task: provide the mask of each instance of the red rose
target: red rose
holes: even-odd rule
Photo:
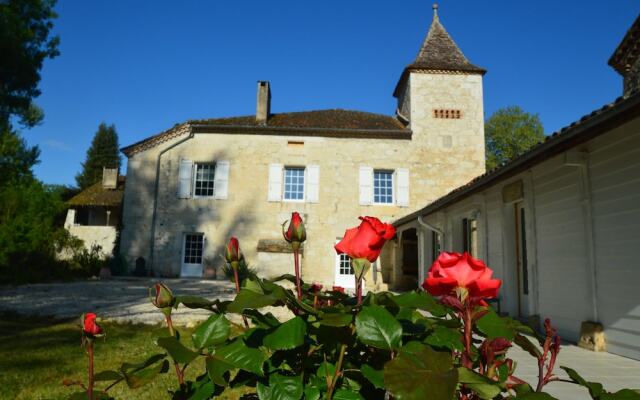
[[[97,317],[95,313],[87,313],[83,315],[83,331],[85,335],[92,336],[97,336],[102,334],[103,330],[96,322]]]
[[[286,241],[290,243],[303,243],[306,239],[306,232],[304,224],[302,219],[298,212],[293,212],[289,224],[288,229],[284,232],[284,226],[286,222],[283,225],[283,235]]]
[[[391,224],[387,224],[374,217],[365,216],[367,217],[359,217],[362,221],[360,225],[356,228],[347,229],[343,238],[339,243],[334,246],[338,253],[344,253],[348,255],[353,259],[360,259],[365,258],[373,263],[378,257],[385,242],[390,239],[395,235],[395,229]]]
[[[323,286],[322,284],[318,283],[313,283],[310,288],[311,292],[316,294],[322,290]]]
[[[435,296],[449,295],[454,293],[457,289],[461,288],[465,289],[472,298],[494,298],[498,296],[498,291],[501,285],[502,281],[498,279],[492,279],[492,275],[493,271],[485,265],[483,261],[474,258],[466,252],[464,254],[456,253],[442,252],[433,264],[428,272],[428,276],[423,283],[422,286],[426,291]]]
[[[239,240],[235,237],[231,237],[225,249],[225,257],[227,262],[230,263],[239,262],[243,257],[239,247]]]
[[[339,286],[334,286],[332,287],[332,291],[333,291],[344,294],[345,293],[345,289],[343,287]]]

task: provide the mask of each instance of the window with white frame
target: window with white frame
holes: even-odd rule
[[[351,259],[347,254],[343,253],[341,253],[340,255],[339,253],[339,258],[338,263],[339,261],[338,270],[340,275],[354,275],[355,273],[351,264]]]
[[[203,233],[185,233],[184,250],[184,264],[202,264],[204,237]]]
[[[210,197],[214,196],[215,190],[215,163],[197,163],[195,165],[194,188],[194,195],[197,197]]]
[[[294,200],[303,201],[305,197],[305,169],[300,167],[284,167],[284,187],[283,196],[284,200]]]
[[[393,172],[386,170],[374,170],[373,178],[373,202],[376,204],[393,204]]]

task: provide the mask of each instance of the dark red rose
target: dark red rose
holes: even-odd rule
[[[85,313],[83,316],[83,331],[85,335],[90,336],[98,336],[103,334],[103,329],[97,324],[96,319],[97,317],[95,313]]]
[[[377,259],[386,241],[392,238],[395,234],[395,228],[390,224],[384,223],[374,217],[367,216],[359,218],[363,221],[358,227],[349,229],[345,233],[343,239],[335,246],[336,252],[347,254],[353,259],[366,259],[373,263]]]
[[[485,265],[483,261],[474,258],[466,252],[464,254],[456,253],[442,252],[431,267],[425,280],[422,285],[426,291],[435,296],[442,296],[456,294],[461,290],[466,290],[464,298],[468,295],[472,298],[493,298],[497,297],[502,281],[498,279],[492,279],[493,271]]]
[[[333,291],[344,294],[345,293],[345,289],[343,287],[339,286],[334,286],[332,287],[332,291]]]
[[[311,292],[316,294],[320,292],[322,290],[323,286],[322,284],[318,283],[313,283],[310,288]]]
[[[157,307],[163,309],[161,308],[173,307],[175,300],[170,289],[164,283],[158,282],[149,290],[152,304]]]
[[[229,263],[239,262],[243,257],[243,256],[239,247],[239,240],[235,237],[231,237],[228,243],[225,248],[225,260]]]
[[[306,240],[306,231],[303,220],[298,212],[293,212],[290,220],[289,225],[286,231],[284,231],[284,226],[287,222],[286,220],[283,226],[283,235],[286,241],[290,243],[296,243],[300,244]]]

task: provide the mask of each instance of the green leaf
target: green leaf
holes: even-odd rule
[[[333,397],[334,400],[362,400],[363,398],[358,392],[346,389],[337,389],[334,394]]]
[[[531,341],[526,337],[518,333],[516,333],[514,338],[514,342],[520,347],[525,350],[531,355],[536,358],[540,357],[542,354],[538,347]]]
[[[359,314],[356,317],[356,330],[359,340],[365,344],[381,349],[392,350],[399,346],[402,336],[402,328],[400,324],[385,308],[375,305],[363,307]]]
[[[258,349],[247,346],[241,338],[235,339],[235,341],[228,345],[215,349],[215,353],[210,356],[216,359],[224,361],[224,362],[233,366],[258,375],[263,376],[263,363],[267,360],[268,356]]]
[[[211,399],[215,391],[215,387],[214,383],[209,380],[205,382],[197,388],[193,394],[189,398],[189,400],[204,400]]]
[[[327,388],[327,376],[331,380],[335,372],[335,365],[325,361],[321,362],[318,367],[316,371],[316,376],[320,378],[322,382],[322,388]]]
[[[272,332],[265,336],[263,343],[267,348],[274,350],[287,350],[295,348],[303,344],[306,331],[306,324],[300,317],[296,317],[282,324]]]
[[[320,324],[328,326],[338,327],[345,326],[349,325],[353,320],[352,314],[348,313],[322,313],[320,319]]]
[[[430,313],[435,316],[444,316],[447,312],[446,308],[437,302],[432,296],[425,292],[412,291],[395,296],[391,299],[399,306],[419,309]]]
[[[260,400],[271,400],[271,388],[259,382],[258,382],[256,387],[256,391]]]
[[[599,383],[593,382],[588,382],[583,378],[574,370],[567,367],[561,366],[560,368],[564,370],[568,375],[572,381],[573,381],[577,384],[587,388],[592,398],[596,399],[600,398],[601,394],[604,392],[603,385]]]
[[[500,317],[494,311],[490,311],[477,321],[477,328],[489,338],[491,339],[500,337],[505,338],[508,340],[513,340],[515,333],[514,329],[508,318]]]
[[[306,385],[304,389],[304,399],[307,400],[320,400],[320,397],[321,393],[319,388],[312,386]]]
[[[178,305],[181,304],[188,308],[195,309],[212,309],[213,305],[215,305],[217,301],[212,301],[202,297],[196,296],[175,296],[175,301],[174,308],[178,308]]]
[[[206,361],[206,365],[207,373],[210,379],[217,385],[224,387],[228,385],[229,374],[225,375],[229,370],[234,369],[234,366],[223,361],[212,357],[207,357]]]
[[[367,364],[363,364],[361,367],[361,372],[365,378],[371,382],[376,388],[380,389],[384,389],[384,370],[377,370]]]
[[[237,313],[241,313],[246,309],[256,309],[272,305],[280,300],[276,296],[269,294],[261,293],[244,288],[236,296],[234,300],[227,307],[227,312]]]
[[[438,347],[442,347],[447,348],[451,350],[463,350],[462,335],[457,329],[453,329],[441,326],[436,326],[433,332],[428,336],[424,342],[432,346]]]
[[[280,325],[280,321],[270,312],[266,314],[263,314],[259,311],[255,309],[245,309],[243,314],[249,317],[256,326],[263,328],[269,328],[276,327]]]
[[[385,387],[394,395],[397,400],[451,400],[456,389],[458,378],[458,371],[453,368],[451,354],[447,352],[436,352],[428,346],[415,342],[409,342],[400,349],[399,355],[385,365],[384,372]]]
[[[223,314],[213,314],[204,322],[200,324],[192,334],[192,340],[195,346],[200,349],[207,347],[224,343],[230,334],[230,324]]]
[[[501,389],[496,382],[486,377],[464,367],[460,367],[458,370],[458,381],[466,386],[476,392],[481,399],[490,400],[494,398],[501,393]]]
[[[115,381],[124,378],[124,376],[120,373],[116,371],[110,370],[104,370],[106,371],[101,371],[95,374],[94,375],[94,381],[98,382],[99,381]]]
[[[516,398],[519,400],[559,400],[545,392],[530,392]]]
[[[298,400],[302,397],[303,391],[303,387],[302,376],[286,376],[279,374],[274,374],[269,377],[269,385],[271,392],[270,400]]]
[[[640,400],[640,394],[636,390],[626,389],[621,390],[614,393],[604,393],[600,396],[600,400]]]
[[[174,361],[184,364],[188,363],[194,360],[198,355],[198,353],[193,351],[186,347],[181,343],[173,336],[167,337],[161,337],[156,340],[157,345],[163,348],[167,351]]]
[[[158,374],[167,372],[169,368],[169,363],[166,359],[161,362],[148,367],[125,373],[125,380],[129,388],[133,389],[141,387],[152,381]]]

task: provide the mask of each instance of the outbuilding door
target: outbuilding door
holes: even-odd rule
[[[529,317],[529,276],[527,252],[526,223],[527,223],[526,214],[523,202],[517,202],[514,207],[515,217],[515,236],[516,264],[516,274],[518,285],[518,317]]]
[[[336,286],[340,286],[347,289],[355,288],[355,275],[353,270],[351,266],[351,260],[349,256],[345,254],[337,254],[335,262],[335,279],[334,281]]]
[[[181,277],[202,277],[203,271],[203,260],[204,238],[204,233],[185,233],[184,235],[181,274]]]

